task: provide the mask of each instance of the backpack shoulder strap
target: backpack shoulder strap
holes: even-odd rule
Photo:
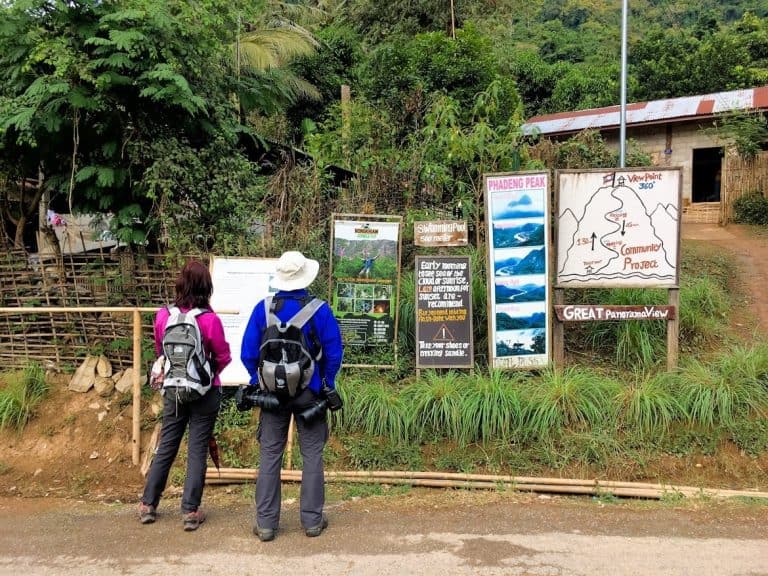
[[[323,304],[323,300],[316,298],[314,298],[298,311],[289,321],[289,323],[300,328],[301,328],[310,320]]]
[[[266,327],[276,325],[280,325],[281,323],[280,319],[276,315],[274,311],[273,301],[274,297],[270,295],[264,298],[264,308],[266,320]]]
[[[209,309],[205,308],[193,308],[187,312],[187,314],[192,316],[196,319],[200,316],[210,311]]]

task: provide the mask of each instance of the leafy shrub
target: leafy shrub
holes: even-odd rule
[[[768,451],[768,419],[764,418],[755,418],[753,419],[744,419],[734,423],[728,427],[728,432],[732,440],[742,451],[750,456],[757,457],[762,453]]]
[[[258,445],[254,442],[256,427],[254,420],[256,412],[252,411],[241,412],[237,410],[233,397],[229,395],[223,398],[219,414],[216,423],[214,432],[219,448],[222,466],[245,467],[253,467],[258,465]]]
[[[742,196],[735,200],[733,204],[734,216],[734,221],[737,223],[759,225],[768,225],[768,199],[759,192],[754,192],[749,194]]]
[[[722,435],[722,429],[687,425],[683,426],[676,426],[671,429],[669,434],[659,438],[656,447],[666,453],[675,456],[685,456],[693,454],[713,455],[716,451]]]
[[[381,437],[355,437],[345,438],[344,443],[351,465],[358,468],[372,470],[403,469],[418,469],[422,464],[422,457],[417,446],[405,443],[391,442]]]

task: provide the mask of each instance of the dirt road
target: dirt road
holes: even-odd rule
[[[331,504],[328,508],[331,526],[320,538],[308,539],[300,529],[295,501],[284,504],[281,531],[273,543],[261,543],[250,533],[252,508],[246,492],[208,498],[209,519],[196,533],[184,533],[177,512],[178,501],[167,502],[156,525],[142,526],[137,522],[134,505],[0,499],[0,575],[158,575],[199,573],[216,575],[287,574],[386,576],[408,574],[444,576],[457,575],[573,576],[586,575],[644,575],[749,576],[768,575],[768,505],[707,503],[674,507],[669,504],[628,501],[605,503],[591,498],[550,498],[521,494],[414,490],[396,498],[380,496]]]
[[[724,227],[713,224],[684,224],[681,229],[681,234],[684,241],[696,241],[722,248],[732,253],[734,261],[740,272],[738,281],[741,285],[739,291],[745,295],[745,301],[735,303],[737,309],[733,315],[738,322],[740,314],[743,318],[746,328],[756,328],[764,334],[768,332],[768,270],[768,237],[764,234],[756,234],[749,226],[739,225],[731,225]]]

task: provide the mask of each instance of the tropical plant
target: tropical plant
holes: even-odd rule
[[[244,81],[238,94],[243,115],[254,109],[258,112],[272,113],[299,99],[315,100],[320,97],[317,89],[294,71],[290,65],[294,61],[313,55],[319,46],[317,39],[302,23],[318,22],[321,12],[304,3],[283,2],[276,0],[264,0],[244,23],[239,17],[234,46],[236,72]]]

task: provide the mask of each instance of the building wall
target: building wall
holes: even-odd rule
[[[634,128],[627,127],[627,138],[636,141],[644,152],[650,154],[654,165],[671,167],[678,166],[682,168],[682,196],[684,205],[692,201],[693,150],[699,148],[710,148],[723,146],[722,142],[715,137],[704,132],[701,125],[696,122],[687,123],[663,124]],[[619,146],[618,141],[619,132],[603,133],[607,144],[618,151]],[[669,147],[667,142],[669,137]]]

